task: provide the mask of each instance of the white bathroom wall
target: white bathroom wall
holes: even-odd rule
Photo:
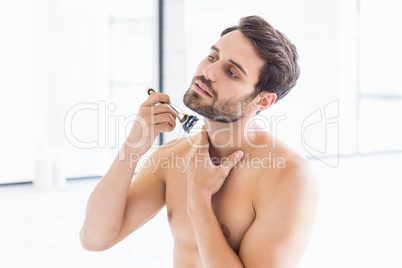
[[[34,189],[31,184],[8,186],[0,186],[0,268],[22,268],[26,267],[39,268],[90,268],[101,267],[105,268],[142,267],[156,268],[172,266],[172,258],[173,246],[166,215],[165,208],[154,218],[139,230],[111,249],[103,252],[90,252],[82,249],[79,239],[79,231],[83,222],[86,203],[91,192],[100,179],[86,179],[88,180],[69,181],[66,188],[43,191]]]
[[[395,268],[402,267],[402,219],[402,173],[399,168],[402,160],[402,153],[396,154],[349,157],[340,158],[338,167],[334,168],[319,161],[312,161],[315,170],[320,180],[321,188],[320,199],[317,213],[316,222],[309,246],[298,268],[318,268],[322,267],[331,268],[351,268],[360,267],[375,268],[380,267]]]

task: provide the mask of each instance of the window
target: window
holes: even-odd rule
[[[402,92],[400,82],[400,63],[402,60],[402,53],[400,49],[402,45],[402,38],[399,33],[402,19],[399,15],[402,5],[399,1],[388,0],[380,2],[364,0],[359,0],[359,74],[358,114],[359,122],[358,128],[359,152],[363,153],[376,152],[393,152],[402,150],[402,142],[399,141],[402,134],[402,128],[398,124],[402,111]],[[392,128],[392,132],[388,130]]]
[[[41,2],[24,0],[24,4],[11,2],[0,9],[2,40],[0,70],[2,74],[0,99],[2,103],[0,108],[3,127],[0,136],[2,143],[0,159],[3,164],[0,170],[0,184],[27,181],[31,181],[35,175],[35,160],[40,155],[47,155],[48,161],[53,162],[57,155],[62,155],[65,173],[68,178],[102,175],[110,164],[110,160],[115,153],[121,134],[115,124],[120,115],[127,117],[136,113],[140,103],[146,96],[145,87],[157,80],[157,20],[156,11],[157,1],[79,1],[60,0]],[[137,98],[140,93],[144,98]]]

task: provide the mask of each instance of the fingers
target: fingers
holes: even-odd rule
[[[158,92],[154,92],[156,93],[151,94],[148,98],[141,106],[142,107],[148,106],[152,106],[160,102],[170,104],[170,99],[168,95],[163,93]]]
[[[166,123],[161,123],[163,124],[156,124],[154,127],[155,133],[160,134],[158,133],[167,132],[171,132],[175,127],[174,125]]]
[[[139,115],[150,122],[152,117],[156,117],[160,115],[170,116],[171,117],[175,120],[177,116],[177,113],[167,104],[160,104],[162,105],[158,105],[149,107],[141,107],[139,111]],[[163,122],[159,120],[158,123],[159,123]],[[155,123],[155,119],[153,119],[154,121]],[[169,117],[164,117],[167,118]]]
[[[177,113],[170,105],[166,104],[161,104],[159,105],[154,106],[145,108],[147,109],[151,109],[151,111],[150,112],[155,115],[161,114],[164,113],[169,113],[175,118],[177,117]]]
[[[166,104],[162,104],[164,105],[160,105],[149,107],[144,107],[140,109],[138,115],[146,124],[149,128],[153,128],[156,132],[161,133],[157,130],[162,129],[164,130],[160,132],[173,130],[176,126],[176,119],[177,115],[175,111],[170,107]],[[167,125],[165,126],[158,126],[160,125]]]
[[[245,154],[241,151],[237,151],[233,153],[227,158],[227,161],[223,162],[221,165],[223,168],[231,170],[229,169],[231,169],[235,166],[240,162],[244,155]]]
[[[177,113],[170,105],[169,95],[157,92],[152,93],[146,101],[140,106],[139,115],[143,118],[150,124],[168,124],[174,128],[176,125],[175,121],[177,117]]]
[[[155,125],[164,124],[168,124],[172,126],[173,128],[176,126],[176,122],[175,117],[174,118],[171,114],[165,113],[161,114],[159,114],[154,116],[152,121],[150,122],[153,123]]]

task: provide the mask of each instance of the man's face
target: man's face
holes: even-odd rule
[[[221,37],[217,43],[211,47],[210,54],[200,62],[195,75],[188,90],[184,96],[184,102],[187,107],[209,119],[220,122],[233,122],[239,119],[246,113],[248,108],[254,99],[254,87],[258,81],[260,71],[264,64],[264,60],[259,57],[251,42],[239,31],[235,30]]]

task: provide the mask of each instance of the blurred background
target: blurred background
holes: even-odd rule
[[[87,252],[81,248],[78,235],[89,194],[106,171],[129,130],[139,106],[147,97],[145,89],[148,85],[169,95],[173,103],[187,113],[181,97],[190,84],[199,61],[209,53],[210,46],[216,42],[224,28],[236,24],[242,16],[260,15],[288,37],[297,47],[300,58],[301,76],[297,85],[288,96],[261,114],[260,119],[275,136],[295,148],[312,162],[321,182],[321,194],[315,228],[308,248],[298,268],[346,267],[402,267],[402,176],[398,167],[402,161],[402,129],[399,118],[402,114],[402,90],[399,82],[402,40],[400,32],[402,3],[396,0],[332,0],[328,1],[308,0],[206,0],[202,1],[184,0],[113,0],[0,0],[0,144],[0,267],[171,267],[173,245],[164,209],[151,221],[118,245],[105,252]],[[176,128],[174,132],[162,135],[153,147],[184,135],[182,128]],[[200,130],[201,122],[194,127],[194,133]]]

